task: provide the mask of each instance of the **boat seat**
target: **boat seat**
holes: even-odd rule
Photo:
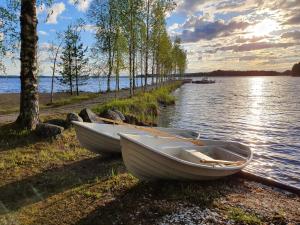
[[[180,152],[180,158],[186,161],[192,162],[195,163],[199,163],[201,161],[212,161],[216,160],[196,150],[184,150]]]

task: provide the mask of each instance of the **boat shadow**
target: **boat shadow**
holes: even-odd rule
[[[112,168],[123,170],[123,166],[121,160],[115,157],[102,157],[97,157],[86,159],[55,168],[49,169],[43,172],[25,179],[7,184],[0,187],[0,215],[8,213],[19,209],[23,207],[46,199],[51,196],[68,190],[75,187],[91,182],[97,178],[101,179],[110,176]]]
[[[126,224],[130,225],[141,224],[157,224],[157,220],[168,214],[178,211],[178,208],[198,206],[202,209],[209,208],[213,206],[217,200],[232,193],[237,193],[241,191],[248,191],[246,186],[243,184],[244,180],[235,176],[215,181],[190,182],[174,181],[139,182],[125,192],[118,196],[115,196],[114,200],[104,205],[99,206],[87,216],[78,221],[75,225],[82,225],[95,224],[99,225],[114,224]]]

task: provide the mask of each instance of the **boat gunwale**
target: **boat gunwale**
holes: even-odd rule
[[[96,124],[100,126],[104,125],[121,126],[121,125],[114,124],[110,124],[92,123],[76,121],[71,121],[72,124],[76,126],[88,129],[88,130],[96,133],[107,137],[116,140],[120,140],[120,138],[117,138],[111,135],[105,134],[107,133],[101,133],[103,132],[96,130],[98,129],[94,129],[89,126],[85,125],[86,124]],[[195,130],[190,129],[176,128],[162,127],[158,127],[156,128],[160,128],[168,130],[168,129],[171,130],[185,131],[192,132],[198,135],[198,137],[194,139],[198,139],[199,136],[200,136],[200,132],[195,131]],[[120,133],[130,133],[130,131],[124,132],[121,131]],[[118,137],[119,136],[119,132],[117,132]],[[138,132],[138,128],[134,128],[137,130]],[[173,136],[177,136],[176,134]],[[167,132],[166,130],[165,132]],[[180,136],[179,134],[178,136]]]
[[[88,130],[104,136],[108,138],[111,138],[115,140],[121,140],[117,138],[115,138],[115,137],[99,131],[96,129],[94,129],[90,127],[85,125],[85,124],[89,123],[87,124],[96,124],[98,123],[94,123],[82,122],[76,121],[72,121],[72,124],[76,126],[82,127],[88,129]],[[99,125],[111,125],[116,126],[113,124],[98,124]],[[117,126],[119,126],[118,124]]]
[[[185,165],[208,169],[219,170],[233,170],[242,169],[249,164],[252,160],[253,156],[253,152],[251,148],[247,146],[237,142],[229,142],[232,143],[237,143],[242,145],[246,147],[249,151],[249,156],[245,162],[245,163],[242,164],[238,166],[227,166],[227,165],[223,167],[216,167],[212,165],[207,165],[199,163],[195,163],[184,160],[171,155],[165,153],[160,151],[154,150],[156,149],[152,147],[139,142],[133,138],[130,137],[130,135],[134,135],[135,134],[125,133],[118,133],[121,138],[121,146],[122,144],[122,138],[126,139],[127,141],[132,142],[137,145],[139,145],[148,150],[155,153],[170,159],[177,161],[177,162],[185,164]],[[121,147],[122,151],[123,151],[123,146]],[[211,146],[215,146],[214,145],[211,145]],[[219,145],[215,145],[216,146],[218,146]]]

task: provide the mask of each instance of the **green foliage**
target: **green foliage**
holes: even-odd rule
[[[142,74],[148,74],[149,64],[152,63],[152,68],[156,67],[156,73],[163,75],[156,81],[162,81],[162,78],[167,79],[174,69],[174,64],[179,66],[179,62],[175,63],[175,59],[172,54],[172,42],[166,30],[165,14],[172,9],[174,5],[172,0],[147,0],[142,1],[138,0],[127,0],[123,1],[111,0],[106,1],[94,0],[89,11],[89,17],[92,23],[97,27],[95,48],[98,52],[100,58],[106,58],[104,67],[107,71],[108,80],[107,89],[110,90],[110,76],[114,74],[117,80],[116,85],[118,90],[118,83],[120,71],[127,67],[130,81],[130,93],[134,95],[135,83],[135,78],[139,67]],[[149,59],[149,52],[153,56],[151,62]],[[126,67],[124,61],[129,62]],[[138,67],[138,54],[140,57]],[[185,69],[185,65],[180,67]],[[145,71],[142,70],[145,66]]]
[[[88,59],[86,55],[88,49],[84,47],[80,37],[80,31],[81,27],[78,25],[73,26],[69,25],[66,30],[63,37],[64,39],[64,43],[62,47],[62,53],[60,66],[62,67],[60,71],[61,77],[59,79],[61,83],[69,86],[69,90],[72,95],[74,86],[76,87],[76,92],[79,96],[79,86],[85,84],[85,82],[88,78],[88,73],[87,69]]]
[[[229,210],[229,218],[239,224],[248,225],[258,225],[262,224],[262,222],[255,214],[251,214],[247,212],[240,208],[236,208],[232,207]]]
[[[182,77],[183,75],[187,65],[187,58],[186,53],[180,46],[181,42],[180,38],[177,37],[174,42],[172,50],[172,54],[173,62],[174,72],[175,74],[179,73]]]

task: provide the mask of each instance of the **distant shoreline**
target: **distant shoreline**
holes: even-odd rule
[[[216,71],[207,72],[203,72],[185,73],[184,76],[187,77],[192,77],[213,76],[231,77],[235,76],[292,76],[292,74],[290,70],[284,71],[285,72],[271,71],[255,70],[245,71],[225,70],[214,70]],[[18,78],[21,76],[17,75],[0,75],[0,78]],[[41,78],[52,78],[52,76],[44,75],[42,75],[38,77]],[[99,77],[100,76],[90,76],[90,78],[101,78],[105,79],[107,77],[103,76]],[[136,78],[144,77],[144,75],[136,75]],[[119,77],[122,78],[129,78],[127,77],[129,76],[123,75]],[[176,77],[180,77],[180,75],[176,74],[171,74]],[[151,73],[150,75],[149,73],[148,77],[152,77]],[[156,77],[156,74],[152,75]],[[55,76],[56,78],[60,76]],[[115,76],[111,77],[114,78],[114,77]]]
[[[241,76],[239,77],[254,76],[291,76],[291,71],[278,72],[276,71],[260,71],[256,70],[248,71],[241,71],[223,70],[218,70],[209,72],[204,72],[186,73],[185,76],[188,77],[200,77],[205,76],[210,77],[234,77]]]

